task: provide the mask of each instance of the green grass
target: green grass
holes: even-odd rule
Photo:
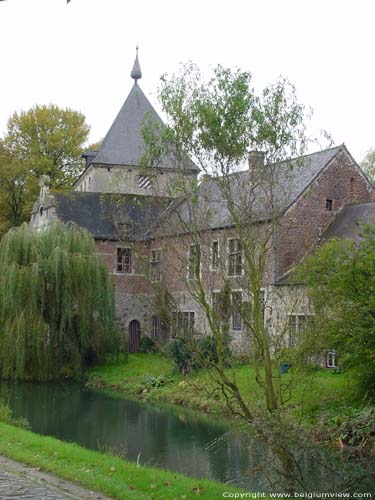
[[[124,358],[120,358],[118,362],[105,364],[90,371],[88,375],[88,384],[92,387],[113,391],[117,393],[140,397],[150,401],[166,403],[182,406],[202,412],[230,417],[231,413],[226,406],[224,399],[218,391],[214,392],[215,384],[209,374],[203,371],[193,373],[185,378],[178,374],[173,373],[174,367],[172,361],[159,354],[131,354],[126,364]],[[302,372],[282,375],[281,382],[286,383],[291,382],[292,396],[286,405],[293,416],[297,418],[301,417],[315,419],[323,413],[334,412],[346,405],[360,404],[356,401],[355,386],[352,373],[346,372],[338,374],[327,370],[320,369],[308,372]],[[264,406],[262,392],[255,380],[255,369],[248,365],[243,365],[227,371],[234,372],[241,391],[247,398],[251,405]],[[147,378],[160,376],[164,377],[164,385],[157,387],[151,387],[147,382]]]
[[[75,482],[91,490],[95,490],[118,500],[168,499],[194,499],[198,498],[210,500],[222,498],[223,491],[239,492],[243,490],[211,481],[191,478],[170,471],[136,465],[135,463],[127,462],[113,455],[91,451],[77,445],[63,442],[51,437],[41,436],[5,423],[0,423],[0,454],[50,473],[70,481]]]

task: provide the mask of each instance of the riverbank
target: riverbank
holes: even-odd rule
[[[211,481],[192,478],[165,470],[142,466],[124,460],[111,454],[95,452],[70,443],[63,442],[51,437],[40,436],[24,429],[0,422],[0,454],[28,465],[32,467],[55,475],[66,480],[76,483],[89,489],[99,491],[117,500],[151,500],[171,500],[176,498],[186,500],[190,500],[198,498],[209,500],[223,498],[223,492],[240,492],[244,490]]]
[[[110,362],[92,369],[88,372],[87,385],[92,388],[108,391],[117,394],[131,396],[158,403],[166,403],[229,419],[233,417],[224,397],[219,391],[215,390],[215,384],[207,372],[196,372],[184,377],[174,371],[173,361],[159,354],[149,354],[139,353],[130,355],[127,361],[121,357],[115,362]],[[340,409],[350,405],[359,406],[361,402],[357,399],[353,378],[349,372],[340,373],[324,370],[318,370],[304,374],[300,374],[292,381],[293,374],[282,374],[284,384],[292,383],[292,399],[287,403],[291,415],[297,419],[302,418],[307,421],[317,422],[323,415],[336,414]],[[238,384],[243,394],[247,395],[252,404],[263,406],[263,397],[260,387],[256,384],[254,369],[248,365],[239,365],[233,369]]]

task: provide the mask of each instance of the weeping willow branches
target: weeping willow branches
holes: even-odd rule
[[[97,359],[99,354],[117,349],[112,327],[114,312],[113,287],[105,265],[96,254],[94,241],[88,232],[74,225],[55,225],[48,232],[36,233],[25,224],[19,228],[10,230],[0,243],[0,376],[4,378],[35,380],[44,380],[79,375],[85,365]]]

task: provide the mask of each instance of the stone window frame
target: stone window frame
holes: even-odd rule
[[[337,360],[337,353],[335,350],[331,350],[326,352],[326,367],[329,368],[336,368],[338,367]]]
[[[210,264],[210,271],[215,272],[219,271],[220,251],[220,244],[218,239],[216,239],[211,241],[211,245]],[[214,246],[215,242],[217,244],[216,248],[216,252],[214,252]],[[216,255],[216,260],[215,258]]]
[[[194,281],[196,278],[195,270],[196,262],[196,258],[200,259],[199,260],[199,276],[201,277],[202,266],[201,255],[201,244],[191,243],[189,246],[187,260],[187,279],[190,281]],[[198,251],[193,253],[192,249],[197,247]]]
[[[243,262],[243,250],[240,238],[232,237],[234,238],[228,238],[227,243],[227,271],[228,277],[238,277],[243,276],[244,271]],[[231,246],[231,242],[233,241],[237,242],[232,251]],[[242,268],[240,272],[238,272],[238,267]],[[234,261],[232,264],[232,259]]]
[[[150,248],[149,267],[149,277],[151,282],[160,282],[162,279],[162,248],[152,248],[151,250]],[[158,260],[153,259],[153,254],[157,255],[159,252],[159,256]],[[156,274],[153,273],[156,268]]]
[[[173,338],[177,337],[178,333],[182,332],[182,336],[186,338],[188,331],[192,334],[194,333],[195,321],[195,311],[188,310],[186,311],[172,311],[171,332],[171,337]]]
[[[132,248],[129,246],[117,246],[116,251],[116,273],[120,274],[124,274],[128,275],[132,274],[133,269]],[[129,256],[128,254],[129,261],[127,262],[124,261],[126,251],[129,251]],[[122,253],[121,257],[121,261],[120,258],[120,253]]]
[[[297,345],[298,339],[299,334],[303,331],[306,326],[306,323],[311,316],[302,313],[300,314],[288,314],[288,347],[294,347]]]
[[[118,234],[118,235],[121,239],[130,241],[133,240],[134,234],[134,226],[132,222],[125,222],[119,221],[115,224]]]

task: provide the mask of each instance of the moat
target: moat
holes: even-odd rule
[[[250,491],[270,491],[263,473],[266,468],[270,474],[273,461],[271,453],[261,441],[240,430],[206,417],[202,418],[185,412],[146,404],[126,399],[114,398],[95,392],[75,383],[49,384],[28,383],[12,384],[3,382],[0,386],[0,396],[9,403],[15,417],[25,417],[34,432],[44,435],[51,435],[64,441],[75,442],[85,447],[102,451],[110,451],[127,459],[145,465],[166,468],[192,476],[212,479],[244,487]],[[306,452],[300,463],[308,486],[323,491],[334,487],[334,474],[319,464],[310,454]]]

